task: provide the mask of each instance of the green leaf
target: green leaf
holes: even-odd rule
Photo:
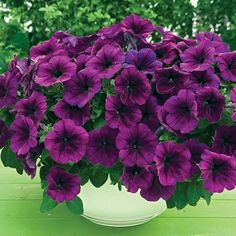
[[[45,159],[48,158],[50,156],[48,151],[45,149],[43,149],[41,156],[41,160],[43,161],[47,160]]]
[[[200,197],[201,197],[202,187],[201,183],[193,182],[194,183],[189,183],[187,190],[187,196],[189,205],[194,206],[196,206],[198,201],[199,201]]]
[[[97,165],[98,166],[94,166],[93,169],[91,168],[90,180],[93,185],[98,188],[102,186],[107,181],[108,175],[106,172],[104,167]]]
[[[73,213],[79,215],[83,214],[83,204],[82,200],[78,197],[77,196],[74,200],[67,202],[66,203],[68,209]]]
[[[8,144],[6,144],[4,148],[2,150],[1,154],[1,158],[2,162],[5,167],[15,168],[16,170],[19,174],[23,174],[23,166],[20,160],[17,159],[15,153],[12,152],[10,148],[10,145]]]
[[[45,213],[50,211],[55,208],[55,207],[59,204],[53,200],[48,196],[46,192],[44,192],[43,197],[43,198],[40,208],[40,212]]]
[[[99,128],[105,125],[106,123],[106,121],[104,120],[105,119],[99,118],[95,120],[94,123],[94,128]]]
[[[170,209],[175,207],[175,203],[173,197],[172,197],[166,201],[167,207],[168,208]]]
[[[208,206],[210,204],[211,200],[212,193],[208,192],[205,188],[202,188],[201,192],[201,196],[204,200],[205,198],[205,200]]]
[[[188,183],[177,183],[176,188],[176,190],[173,196],[173,199],[175,203],[177,209],[179,210],[184,208],[188,203],[187,195],[187,191]]]

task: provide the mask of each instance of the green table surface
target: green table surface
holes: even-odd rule
[[[0,163],[0,236],[81,236],[88,236],[92,235],[97,236],[165,236],[186,236],[184,235],[207,236],[215,235],[224,236],[232,236],[236,235],[236,191],[227,192],[215,195],[209,207],[203,200],[199,202],[198,207],[188,207],[180,211],[173,209],[168,210],[160,216],[150,222],[140,226],[125,228],[112,228],[95,225],[79,216],[76,216],[70,213],[63,204],[59,206],[49,214],[43,214],[39,212],[39,208],[41,201],[42,191],[40,187],[38,178],[31,180],[27,175],[19,176],[13,169],[5,168]]]

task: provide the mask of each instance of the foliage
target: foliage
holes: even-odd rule
[[[49,38],[53,32],[60,30],[64,31],[68,31],[73,34],[82,36],[95,32],[100,28],[118,22],[126,16],[130,14],[138,14],[144,18],[149,18],[156,25],[163,25],[169,29],[176,32],[181,35],[191,37],[194,31],[198,31],[213,30],[223,36],[223,40],[231,45],[232,49],[236,49],[236,43],[233,42],[236,35],[236,17],[234,13],[236,9],[235,1],[227,0],[223,1],[219,0],[199,0],[197,7],[193,7],[190,0],[183,0],[179,1],[171,0],[149,0],[145,1],[139,0],[110,1],[106,0],[81,0],[77,1],[69,0],[51,0],[47,1],[35,0],[22,1],[24,0],[3,0],[0,4],[0,25],[1,29],[0,34],[1,39],[0,46],[0,72],[7,70],[7,63],[14,53],[26,56],[28,52],[29,47]]]

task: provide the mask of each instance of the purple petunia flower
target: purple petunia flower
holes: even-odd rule
[[[90,55],[86,54],[81,54],[76,58],[77,70],[79,72],[85,69],[86,68],[86,64],[90,57]]]
[[[145,73],[151,73],[155,72],[155,70],[162,67],[162,63],[160,61],[156,60],[156,55],[154,51],[149,48],[144,48],[139,51],[133,50],[132,49],[127,52],[125,60],[126,64],[127,67],[131,66],[135,66],[139,71],[143,71]]]
[[[194,94],[191,91],[187,90],[180,90],[177,96],[173,96],[171,97],[166,101],[164,105],[164,109],[166,112],[166,122],[168,126],[175,130],[179,130],[182,134],[188,133],[195,129],[196,128],[198,124],[197,111],[197,105]]]
[[[94,130],[89,133],[89,142],[87,146],[87,150],[86,155],[87,159],[93,164],[100,164],[106,167],[111,167],[117,162],[118,158],[118,150],[116,147],[116,139],[118,132],[116,129],[112,129],[108,126],[104,126],[103,128],[97,129]]]
[[[173,195],[175,190],[175,186],[164,186],[161,184],[157,175],[153,175],[153,178],[151,183],[149,187],[147,188],[141,189],[140,194],[142,197],[148,201],[157,201],[161,198],[165,200],[167,200]]]
[[[65,56],[53,56],[48,62],[44,62],[40,64],[39,63],[36,79],[35,77],[35,82],[40,85],[43,86],[47,87],[54,84],[64,82],[69,80],[75,75],[76,71],[76,64],[70,61],[70,58],[69,58]]]
[[[68,119],[64,119],[54,124],[53,130],[48,133],[45,139],[45,147],[49,152],[52,159],[58,163],[62,164],[66,164],[70,162],[76,163],[81,160],[85,153],[86,149],[86,145],[88,142],[88,135],[86,131],[81,127],[76,125],[72,120]]]
[[[171,68],[166,68],[160,69],[155,72],[156,86],[157,92],[163,94],[169,94],[167,93],[176,94],[180,89],[184,89],[189,76],[188,74],[183,72],[179,70],[175,67],[169,67]]]
[[[218,128],[217,127],[216,132],[214,138],[212,149],[213,150],[216,152],[221,153],[228,155],[233,155],[236,150],[236,126],[222,126]]]
[[[118,128],[124,126],[129,127],[140,121],[142,116],[140,109],[135,105],[123,104],[118,96],[108,96],[106,99],[105,106],[106,110],[105,117],[106,120],[108,125],[112,128]]]
[[[196,93],[196,99],[198,107],[198,115],[203,118],[208,120],[210,123],[214,123],[220,120],[221,117],[224,110],[225,104],[225,98],[224,96],[220,94],[219,90],[216,89],[211,87],[206,87]]]
[[[17,115],[23,115],[30,118],[36,123],[44,119],[44,114],[47,108],[46,97],[39,92],[35,91],[31,94],[31,96],[30,97],[21,99],[17,102],[13,111],[17,111]]]
[[[18,158],[21,160],[25,171],[27,175],[31,176],[32,180],[35,177],[36,173],[37,166],[36,163],[37,160],[42,153],[43,147],[43,145],[38,145],[34,148],[29,150],[29,151],[26,155],[22,155],[17,157]]]
[[[11,125],[10,130],[12,131],[11,140],[11,149],[18,155],[24,155],[28,153],[31,148],[35,148],[38,144],[37,140],[37,136],[38,132],[33,120],[27,117],[23,116],[17,116],[14,121]]]
[[[134,104],[143,105],[146,101],[149,96],[150,92],[150,85],[148,80],[146,76],[141,72],[140,72],[135,68],[127,68],[122,71],[120,75],[116,78],[115,83],[115,89],[116,93],[120,96],[122,103],[132,103]]]
[[[186,180],[189,176],[190,175],[191,165],[190,161],[191,155],[189,149],[187,149],[184,145],[175,143],[171,141],[167,141],[157,145],[156,150],[155,160],[157,164],[157,167],[160,183],[165,186],[169,186],[174,185],[178,182]]]
[[[59,41],[55,38],[51,38],[50,40],[45,41],[42,43],[38,45],[34,46],[30,49],[30,57],[34,59],[39,59],[37,58],[48,56],[48,57],[61,55],[66,56],[67,53],[66,52],[62,47],[62,45],[57,42]]]
[[[151,21],[146,19],[142,19],[140,16],[136,15],[129,15],[131,16],[127,16],[121,23],[121,28],[125,31],[135,34],[145,37],[146,37],[154,30],[154,26],[152,25]]]
[[[144,168],[138,166],[135,166],[131,167],[125,167],[124,170],[122,177],[121,175],[121,180],[127,189],[128,192],[135,193],[137,192],[139,188],[144,189],[148,188],[150,185],[153,179],[153,177],[151,173],[147,170]]]
[[[232,104],[233,102],[234,110],[232,116],[232,120],[235,121],[236,121],[236,88],[233,88],[230,93],[230,97]]]
[[[130,129],[122,127],[116,139],[116,145],[119,150],[119,157],[123,162],[124,165],[130,167],[136,165],[142,167],[146,165],[152,161],[154,156],[155,148],[155,147],[157,143],[155,135],[145,124],[140,124],[135,126],[134,126]]]
[[[201,156],[202,161],[200,163],[200,168],[202,173],[202,177],[204,181],[204,187],[210,192],[215,192],[219,193],[223,192],[224,189],[231,190],[235,188],[236,184],[236,171],[235,158],[222,154],[215,153],[208,150],[205,150],[203,154]]]
[[[170,42],[171,43],[161,44],[156,44],[155,47],[154,51],[155,51],[157,59],[166,64],[171,64],[179,55],[179,51],[174,43]]]
[[[224,80],[230,80],[234,82],[236,82],[236,52],[226,52],[228,53],[224,53],[218,54],[220,55],[216,58],[218,65],[218,67]]]
[[[205,87],[212,87],[218,89],[220,85],[220,81],[219,77],[215,74],[212,68],[207,69],[209,70],[201,71],[193,71],[190,75],[190,77],[187,83],[187,88],[190,89],[195,92]]]
[[[210,42],[208,41],[203,41],[196,47],[191,47],[186,50],[180,55],[182,62],[180,65],[181,69],[189,72],[196,71],[203,71],[208,69],[214,61],[214,57],[215,49],[212,47]]]
[[[8,129],[8,128],[4,122],[0,119],[0,148],[3,148],[10,137],[10,133]]]
[[[190,162],[191,162],[190,178],[192,177],[199,172],[199,168],[198,165],[201,159],[201,155],[204,151],[204,150],[208,148],[209,147],[205,144],[201,143],[196,139],[192,138],[193,139],[189,139],[184,142],[184,145],[190,150],[191,156]]]
[[[17,91],[18,83],[16,78],[12,77],[11,78],[10,72],[7,72],[4,76],[0,76],[0,108],[9,106],[10,105],[15,104],[17,95]]]
[[[222,41],[221,37],[215,33],[209,32],[201,32],[196,35],[196,39],[200,41],[206,41],[204,40],[210,41],[210,42],[213,48],[214,46],[215,52],[216,53],[221,53],[228,52],[229,50],[229,46],[223,42]]]
[[[158,121],[158,106],[156,98],[152,96],[149,96],[149,97],[144,105],[141,106],[142,118],[140,122],[147,125],[154,133],[156,131],[160,124]]]
[[[54,114],[59,118],[64,119],[70,119],[74,121],[76,125],[81,126],[79,125],[83,125],[89,120],[91,107],[90,104],[87,103],[86,105],[81,108],[78,105],[72,106],[65,101],[64,100],[60,100],[55,106],[53,110]]]
[[[120,70],[124,61],[124,56],[123,52],[120,47],[116,47],[111,45],[106,45],[100,49],[97,53],[96,56],[94,56],[87,62],[86,67],[91,71],[98,75],[102,78],[110,79],[111,78]]]
[[[64,201],[72,201],[80,192],[80,179],[78,175],[74,174],[67,173],[66,171],[62,169],[57,167],[53,167],[49,172],[47,176],[47,182],[48,184],[47,189],[47,193],[50,198],[59,203],[63,202]]]
[[[71,105],[77,105],[81,107],[85,106],[94,96],[97,93],[101,90],[101,77],[96,74],[88,69],[84,70],[77,74],[79,75],[73,77],[71,80],[64,83],[64,100]]]

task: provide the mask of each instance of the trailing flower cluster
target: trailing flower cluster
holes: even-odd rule
[[[210,32],[198,33],[195,38],[185,39],[159,27],[154,27],[150,21],[132,14],[119,23],[102,29],[95,34],[83,37],[74,36],[64,32],[56,32],[51,39],[31,48],[28,58],[21,60],[14,56],[7,72],[0,77],[0,146],[15,154],[15,168],[21,164],[27,174],[34,178],[38,165],[43,187],[48,196],[56,202],[71,201],[80,193],[80,184],[85,184],[89,179],[98,187],[105,183],[109,174],[113,184],[124,185],[129,192],[135,193],[139,191],[142,197],[149,201],[156,201],[161,198],[167,201],[169,207],[183,208],[187,203],[197,205],[191,198],[191,189],[201,196],[207,200],[213,192],[221,192],[225,189],[232,190],[236,185],[235,153],[236,149],[236,88],[233,88],[236,81],[236,52],[231,52],[228,45],[223,42],[220,36]],[[188,198],[182,207],[177,200],[182,197]],[[160,42],[154,42],[158,32],[162,38]],[[178,195],[184,193],[183,188],[189,193],[185,196]],[[3,164],[10,166],[6,159]]]

